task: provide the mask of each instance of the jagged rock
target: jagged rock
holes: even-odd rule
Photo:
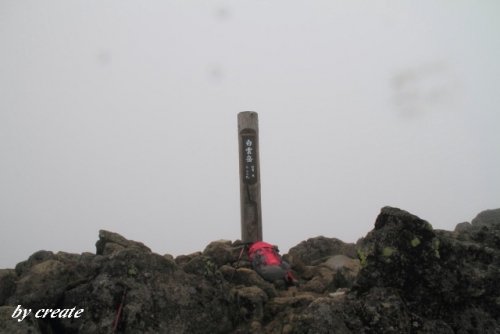
[[[318,298],[307,307],[293,323],[294,333],[330,333],[330,328],[335,328],[335,333],[412,333],[412,321],[411,315],[408,311],[402,298],[398,295],[398,291],[395,289],[375,287],[368,292],[364,294],[362,298],[356,298],[354,294],[349,294],[340,298],[338,296]]]
[[[248,286],[250,287],[233,288],[231,291],[231,297],[235,304],[239,306],[239,309],[241,317],[247,320],[253,320],[262,321],[264,314],[264,304],[268,301],[268,297],[266,293],[261,289],[255,286]]]
[[[301,280],[306,281],[301,288],[305,291],[310,291],[318,293],[330,292],[340,288],[351,287],[359,271],[360,267],[359,260],[348,257],[344,255],[335,255],[329,257],[322,263],[316,266],[305,266],[300,273]]]
[[[38,263],[40,263],[46,260],[52,259],[56,256],[55,255],[54,253],[50,251],[41,250],[34,253],[26,260],[21,262],[16,265],[15,270],[18,276],[22,275],[34,265]]]
[[[344,255],[334,255],[326,260],[322,265],[333,270],[334,274],[333,285],[334,288],[338,288],[351,287],[357,276],[361,267],[359,259],[353,259]]]
[[[15,270],[11,269],[0,269],[0,305],[3,305],[7,300],[14,292],[16,287],[16,282],[17,276]]]
[[[202,253],[198,251],[187,255],[180,255],[175,258],[175,263],[180,266],[183,267],[188,263],[194,258],[199,256],[203,254]]]
[[[336,271],[344,269],[352,271],[352,272],[357,274],[357,271],[359,271],[360,265],[359,260],[355,259],[353,259],[344,255],[336,255],[329,257],[322,265],[327,267],[332,270]]]
[[[479,328],[498,328],[499,324],[496,319],[500,318],[500,306],[495,302],[500,295],[500,272],[499,268],[500,260],[499,248],[493,243],[480,243],[473,240],[488,240],[479,235],[483,230],[467,229],[468,237],[456,239],[453,234],[433,230],[429,223],[402,210],[387,207],[383,208],[375,223],[375,229],[368,234],[360,246],[359,255],[363,266],[356,281],[354,288],[362,296],[373,288],[382,287],[397,289],[398,293],[412,312],[431,320],[439,319],[447,323],[456,332],[462,327]],[[464,316],[472,313],[481,315],[473,317]],[[456,325],[459,318],[462,322],[461,326]],[[478,308],[482,313],[473,313]]]
[[[314,267],[313,271],[314,273],[312,279],[311,279],[301,286],[302,290],[320,293],[333,289],[334,273],[330,268],[323,266]]]
[[[11,306],[0,306],[0,333],[11,334],[43,334],[38,325],[35,321],[33,317],[28,317],[21,322],[16,320],[11,317],[16,308],[17,307]]]
[[[108,255],[123,249],[126,248],[133,248],[139,251],[151,252],[151,249],[140,242],[129,240],[120,235],[116,233],[104,230],[99,230],[99,239],[96,243],[96,255]]]
[[[334,333],[344,334],[353,333],[346,325],[341,310],[336,301],[331,298],[325,297],[320,297],[310,303],[306,309],[299,315],[292,320],[291,327],[292,329],[291,333],[302,334],[330,334],[334,329]]]
[[[209,277],[217,275],[217,269],[218,271],[217,265],[213,262],[211,257],[201,255],[199,256],[193,257],[190,261],[183,266],[185,272],[206,277]]]
[[[495,210],[487,210],[480,213],[474,218],[470,224],[466,223],[468,225],[457,225],[455,232],[457,235],[457,239],[465,241],[472,241],[491,248],[500,248],[500,208]]]
[[[465,232],[471,228],[471,223],[467,222],[464,222],[457,224],[454,231],[456,235],[457,234],[463,233]]]
[[[81,333],[110,332],[120,304],[123,297],[123,317],[118,325],[119,330],[129,333],[209,333],[227,331],[232,327],[230,310],[224,305],[224,300],[228,299],[227,290],[208,281],[202,276],[188,274],[180,269],[173,261],[154,253],[150,254],[132,248],[123,250],[113,255],[112,259],[103,263],[98,274],[93,280],[67,291],[62,302],[62,307],[71,307],[75,305],[83,305],[88,313],[86,322],[71,321],[61,321],[63,327]]]
[[[414,294],[414,289],[424,285],[431,285],[436,282],[428,282],[430,275],[436,275],[440,270],[439,260],[440,256],[440,241],[429,223],[405,211],[394,208],[384,207],[375,222],[375,228],[367,235],[359,246],[358,253],[363,267],[357,279],[357,289],[365,290],[375,286],[388,286],[403,289],[410,294]]]
[[[476,216],[471,222],[472,226],[485,226],[494,229],[500,229],[500,209],[496,209],[492,210],[487,210],[483,211]]]
[[[290,262],[295,266],[316,265],[324,261],[329,257],[335,255],[345,255],[352,258],[356,258],[356,250],[354,244],[347,243],[335,238],[329,238],[322,236],[309,239],[300,243],[296,246],[290,249],[287,255]]]
[[[394,333],[394,334],[411,332],[412,321],[410,311],[409,313],[404,300],[400,297],[398,289],[380,287],[376,287],[371,289],[356,303],[361,305],[359,315],[363,324],[375,332],[380,333]]]
[[[278,297],[272,299],[266,305],[266,310],[268,314],[272,315],[276,315],[282,312],[286,311],[291,308],[293,309],[297,308],[306,307],[317,298],[317,295],[309,293],[303,293],[294,296]]]
[[[16,282],[15,292],[11,294],[7,301],[11,305],[16,305],[20,304],[26,307],[35,309],[42,308],[56,308],[56,305],[66,290],[66,289],[83,281],[89,280],[94,274],[95,267],[89,264],[89,258],[85,255],[70,254],[62,252],[55,254],[43,251],[33,254],[27,261],[16,266],[16,270],[20,273]]]
[[[283,292],[277,297],[270,300],[265,307],[265,322],[264,333],[291,333],[294,328],[291,324],[298,315],[312,302],[318,297],[316,294],[305,292],[299,292],[296,287],[295,287]]]
[[[219,267],[225,264],[230,263],[237,261],[239,250],[233,247],[231,241],[225,240],[216,241],[212,242],[207,246],[203,252],[203,255],[210,257],[215,264]]]
[[[276,297],[277,293],[274,285],[266,281],[259,275],[253,270],[246,268],[238,268],[236,269],[228,265],[224,265],[220,269],[226,280],[231,283],[237,285],[251,286],[255,286],[263,290],[267,294],[269,298]]]

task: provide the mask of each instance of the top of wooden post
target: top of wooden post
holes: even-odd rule
[[[252,129],[256,131],[258,131],[258,113],[253,111],[246,111],[238,113],[238,131],[240,132],[245,129]]]

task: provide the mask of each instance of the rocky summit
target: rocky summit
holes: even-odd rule
[[[309,239],[292,248],[283,256],[291,265],[299,284],[288,288],[283,282],[269,283],[261,278],[251,267],[245,256],[240,257],[243,244],[238,241],[213,241],[203,251],[176,257],[156,254],[145,245],[108,231],[100,230],[95,253],[71,254],[63,252],[38,251],[12,269],[0,269],[0,333],[264,333],[500,333],[500,209],[481,212],[474,220],[457,225],[454,231],[435,230],[427,221],[400,209],[385,206],[376,219],[374,229],[354,245],[324,236]]]

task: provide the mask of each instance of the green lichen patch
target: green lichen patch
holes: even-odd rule
[[[382,252],[382,255],[385,257],[389,257],[395,253],[396,251],[397,250],[391,247],[385,247]]]
[[[416,247],[421,244],[421,242],[419,238],[417,237],[413,238],[411,241],[411,245],[412,247]]]
[[[127,272],[128,276],[136,276],[138,273],[138,269],[133,265],[129,267]]]
[[[438,238],[434,238],[432,241],[432,247],[434,250],[434,254],[436,258],[440,258],[439,248],[440,244],[440,240]]]
[[[359,260],[362,267],[365,267],[367,263],[367,256],[361,249],[357,249],[357,255]]]

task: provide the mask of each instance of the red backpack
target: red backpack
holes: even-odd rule
[[[254,267],[263,266],[278,266],[282,264],[282,259],[278,252],[277,247],[265,242],[259,241],[252,244],[248,251],[248,256],[250,261]]]

